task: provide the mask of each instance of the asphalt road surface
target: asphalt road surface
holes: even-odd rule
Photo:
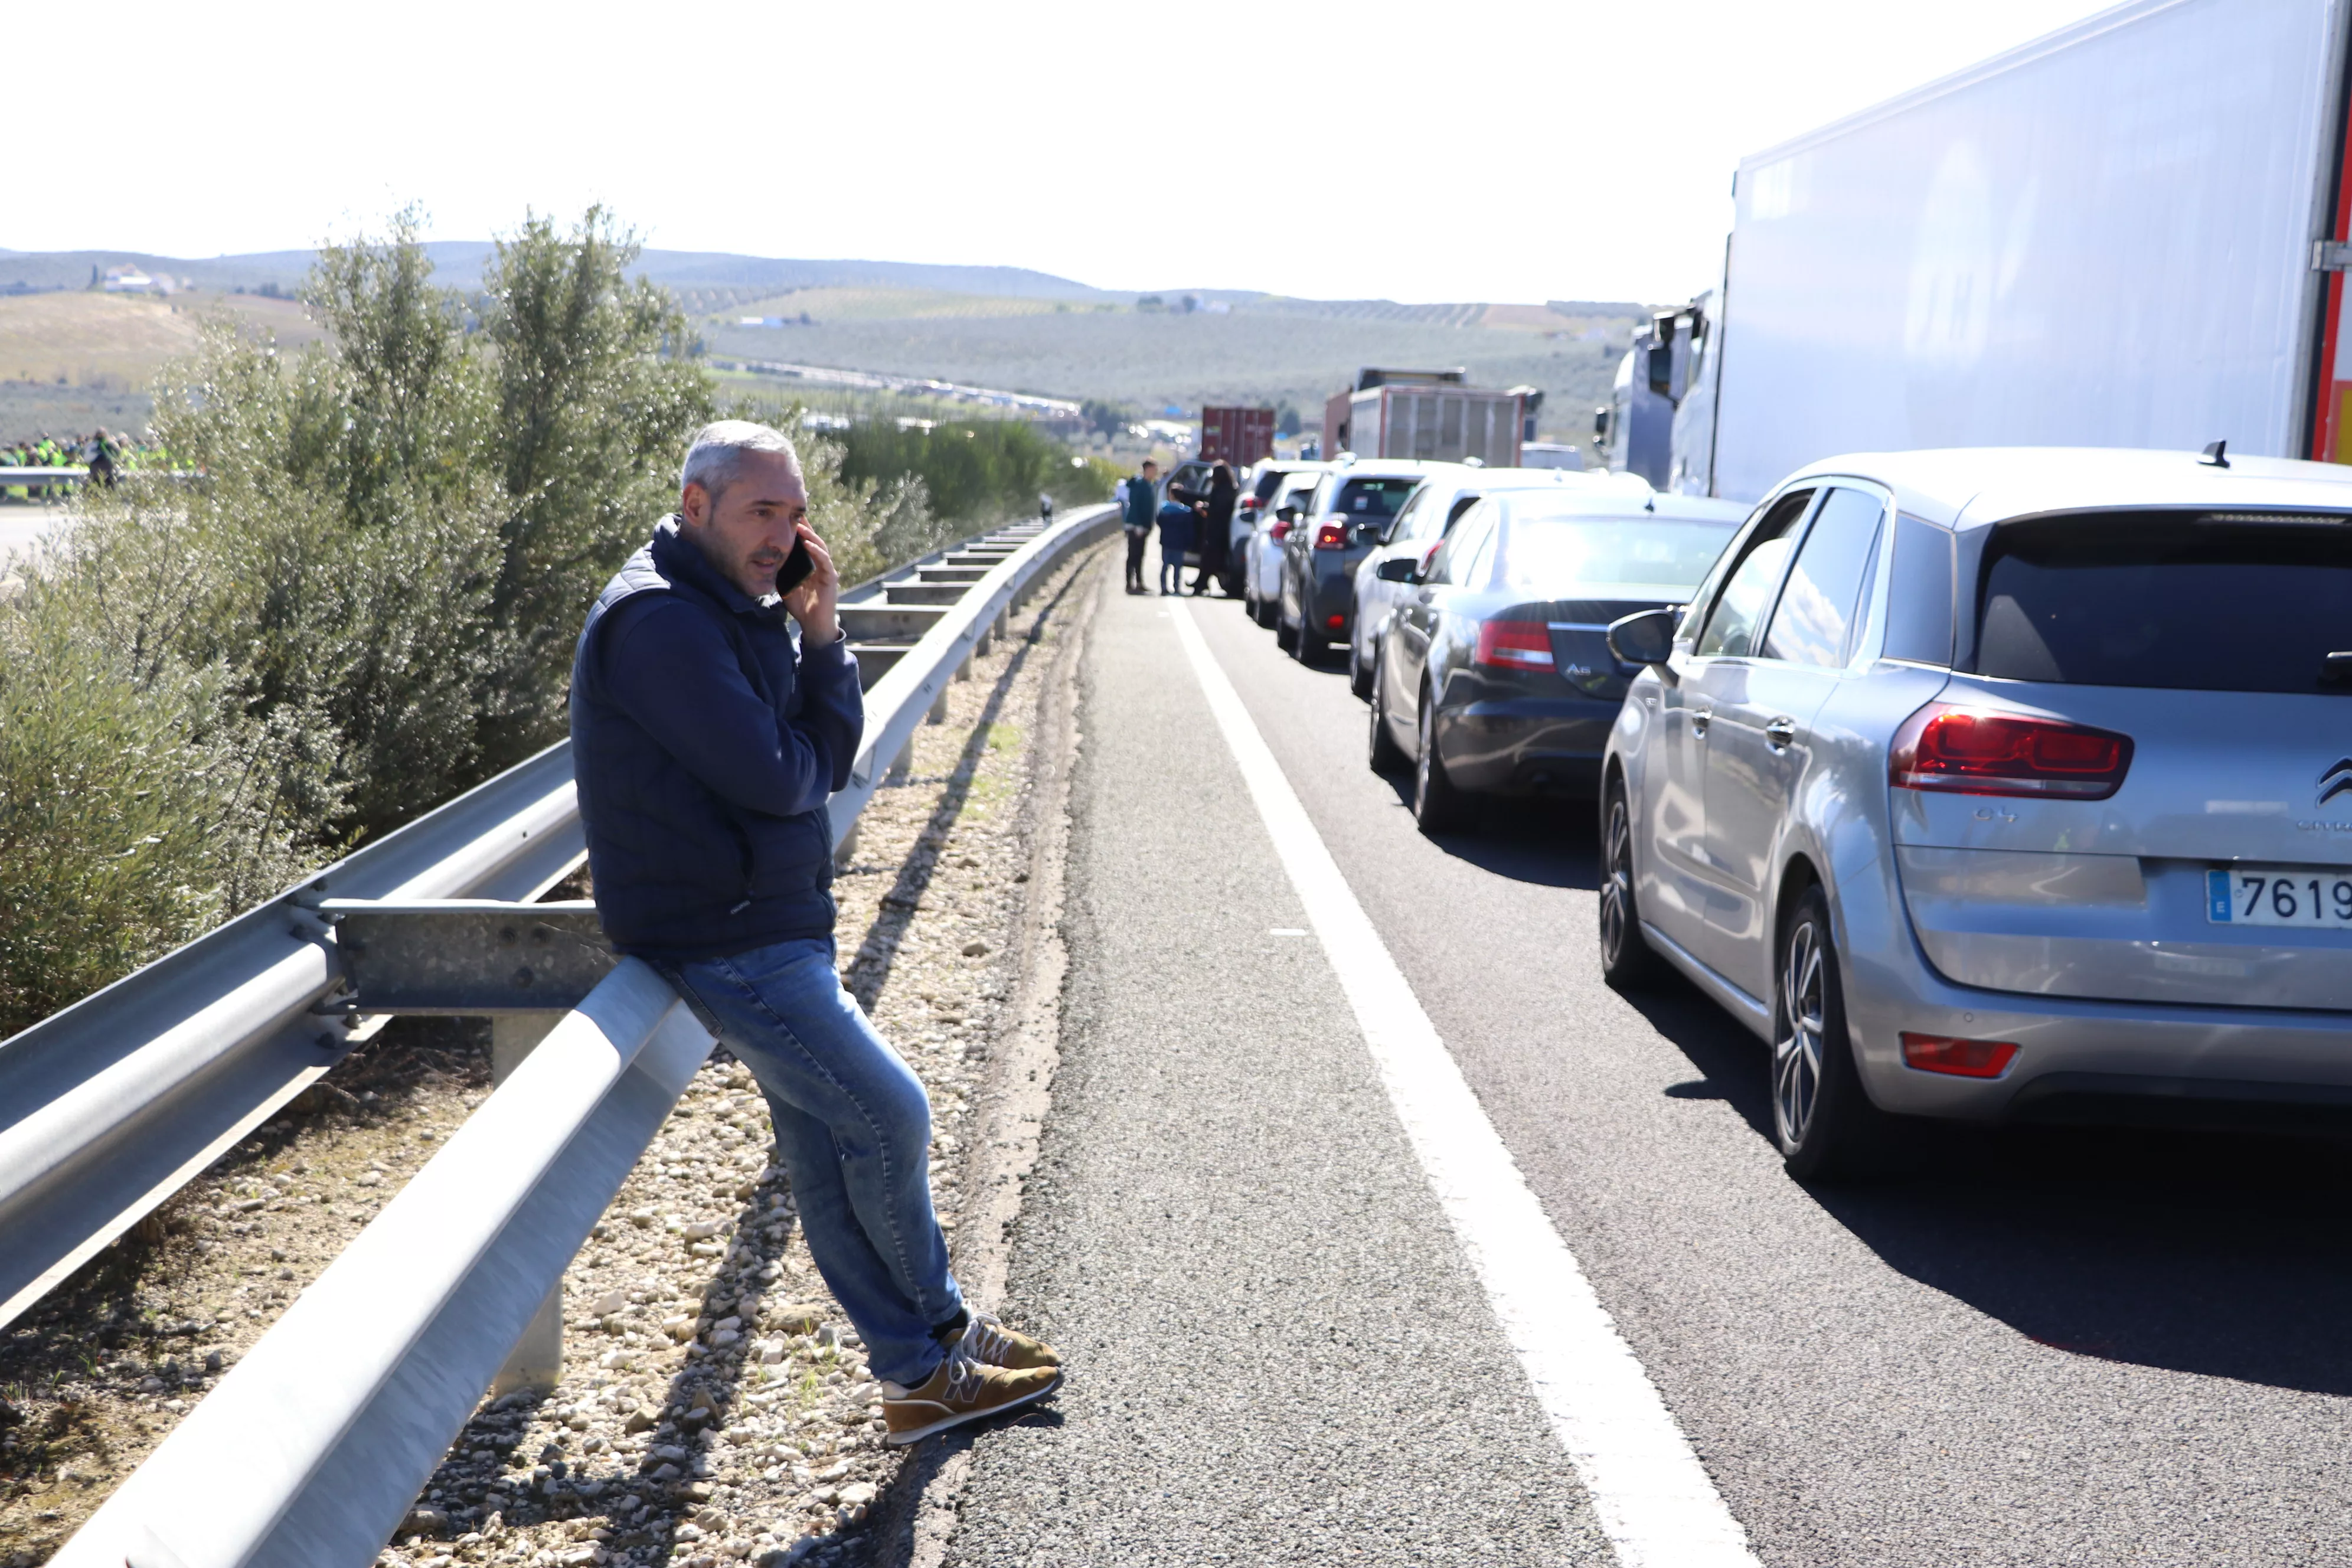
[[[1868,1188],[1802,1188],[1784,1176],[1769,1139],[1763,1047],[1690,992],[1622,999],[1596,973],[1590,811],[1539,804],[1491,809],[1478,830],[1433,843],[1414,830],[1402,789],[1364,766],[1365,712],[1337,669],[1302,669],[1222,599],[1190,610],[1355,893],[1532,1187],[1765,1563],[1784,1564],[2315,1563],[2352,1560],[2352,1340],[2343,1330],[2352,1265],[2344,1144],[2182,1132],[1922,1131],[1909,1173]],[[989,1436],[975,1447],[951,1563],[1607,1563],[1607,1544],[1404,1141],[1330,966],[1304,919],[1159,597],[1126,597],[1108,573],[1086,670],[1067,918],[1072,971],[1052,1121],[1013,1259],[1013,1301],[1066,1350],[1072,1374],[1052,1414]]]

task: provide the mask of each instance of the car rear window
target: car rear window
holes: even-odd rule
[[[1270,500],[1282,485],[1286,472],[1279,469],[1271,469],[1260,474],[1254,485],[1253,495],[1261,502]]]
[[[1737,521],[1564,516],[1523,515],[1514,512],[1505,531],[1493,587],[1555,596],[1579,587],[1607,587],[1612,597],[1675,600],[1685,598],[1706,574],[1738,525]]]
[[[2352,670],[2330,667],[2329,655],[2352,651],[2352,516],[2137,513],[2027,521],[2001,526],[1988,544],[1979,612],[1977,672],[1990,677],[2064,684],[2188,689],[2352,694]]]
[[[1385,519],[1393,516],[1422,480],[1416,478],[1351,478],[1340,484],[1332,510],[1356,519]]]

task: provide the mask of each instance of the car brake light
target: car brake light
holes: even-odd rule
[[[1318,550],[1344,548],[1346,541],[1346,529],[1342,524],[1326,522],[1318,528],[1313,547]]]
[[[2096,800],[2111,797],[2119,789],[2130,763],[2134,744],[2127,736],[2063,721],[1932,702],[1913,714],[1896,731],[1890,752],[1890,783],[1895,787],[1934,792]]]
[[[1239,504],[1242,510],[1255,511],[1261,510],[1264,504],[1262,499],[1254,495],[1242,498]]]
[[[1344,615],[1335,613],[1327,616],[1327,626],[1330,628],[1337,629],[1341,627],[1344,624]]]
[[[1555,667],[1549,628],[1543,622],[1496,620],[1480,624],[1474,662],[1480,665],[1523,669],[1549,669]]]
[[[1292,527],[1292,522],[1288,520],[1277,520],[1269,530],[1269,539],[1277,542],[1285,541]]]
[[[1966,1039],[1901,1031],[1900,1039],[1905,1064],[1920,1070],[1976,1079],[2000,1078],[2021,1049],[2016,1043]]]

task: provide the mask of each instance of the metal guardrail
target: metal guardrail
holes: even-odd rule
[[[86,481],[89,472],[88,467],[71,466],[47,466],[15,467],[0,466],[0,489]]]
[[[609,971],[52,1561],[63,1568],[361,1568],[385,1543],[712,1045],[653,972],[626,959]],[[0,1281],[3,1324],[341,1058],[362,1032],[331,1010],[345,970],[331,921],[373,911],[396,921],[457,896],[508,904],[524,921],[534,899],[567,874],[583,854],[567,742],[520,765],[280,898],[0,1046]],[[1115,511],[1100,506],[991,536],[1012,552],[989,566],[866,693],[867,721],[848,785],[829,809],[845,854],[863,805],[1012,608],[1070,552],[1116,529]]]

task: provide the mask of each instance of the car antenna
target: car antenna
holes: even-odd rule
[[[2204,447],[2200,462],[2205,465],[2227,469],[2231,466],[2226,456],[2227,441],[2223,439],[2211,442]]]

